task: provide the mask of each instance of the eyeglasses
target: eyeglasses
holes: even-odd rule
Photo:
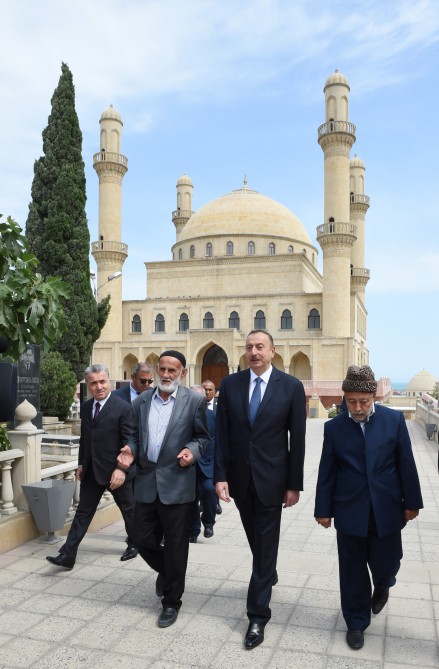
[[[137,380],[141,383],[140,384],[144,385],[148,383],[148,384],[152,384],[154,383],[154,379],[150,378],[152,379],[139,379]]]

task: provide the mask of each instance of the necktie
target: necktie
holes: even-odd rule
[[[260,385],[262,381],[258,376],[255,380],[255,386],[250,400],[249,409],[249,417],[251,426],[253,426],[256,416],[261,400],[261,389]]]
[[[99,415],[100,409],[100,403],[98,402],[96,402],[95,407],[93,419],[93,421],[97,421],[96,420]]]

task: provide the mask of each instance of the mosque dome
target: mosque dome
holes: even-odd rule
[[[252,189],[248,188],[244,180],[244,186],[212,201],[199,209],[189,220],[182,231],[179,243],[202,238],[223,236],[222,237],[240,236],[281,238],[289,241],[312,246],[311,240],[304,226],[294,214],[284,206]]]
[[[336,69],[334,73],[327,78],[324,88],[324,90],[328,87],[334,85],[344,85],[350,90],[349,82],[348,81],[346,77]]]
[[[110,105],[101,115],[100,120],[114,120],[118,121],[122,124],[122,119],[120,114],[119,113],[113,106],[114,105]]]
[[[408,383],[407,389],[413,392],[423,392],[430,393],[437,384],[438,380],[434,375],[425,370],[423,370],[418,373],[412,377]]]
[[[362,159],[355,155],[350,161],[350,167],[365,168],[364,161],[363,163]]]
[[[183,174],[177,181],[177,186],[184,185],[193,186],[193,183],[191,179],[187,174]]]

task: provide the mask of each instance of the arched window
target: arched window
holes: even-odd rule
[[[203,321],[203,328],[206,329],[210,329],[214,327],[214,318],[211,312],[206,312]]]
[[[226,245],[226,255],[233,255],[233,243],[232,241],[228,241]]]
[[[163,315],[158,313],[155,319],[155,332],[164,332],[165,330],[165,320]]]
[[[292,318],[291,310],[286,309],[282,312],[281,319],[281,329],[283,330],[292,329],[293,325]]]
[[[308,329],[320,329],[320,315],[318,310],[314,308],[310,310],[308,317]]]
[[[195,256],[195,246],[193,245],[191,245],[190,250],[190,258],[194,258]]]
[[[293,254],[294,253],[294,249],[292,245],[289,245],[288,248],[288,252],[289,254]]]
[[[180,316],[179,321],[179,331],[182,332],[189,330],[189,318],[187,314],[183,312]]]
[[[210,257],[212,256],[213,250],[212,243],[208,242],[206,245],[206,254],[204,254],[208,257]]]
[[[133,316],[132,321],[131,328],[132,326],[132,333],[137,333],[141,332],[141,320],[140,316],[136,314],[136,315]]]
[[[183,250],[180,248],[178,251],[178,259],[181,260],[183,259]]]
[[[276,251],[275,245],[272,241],[269,245],[268,250],[269,248],[269,255],[274,255]]]
[[[254,255],[255,253],[255,244],[253,241],[249,241],[251,242],[248,242],[248,255]]]
[[[254,329],[266,329],[266,320],[264,312],[260,310],[258,310],[255,315],[254,322]]]
[[[239,329],[240,325],[240,320],[239,315],[236,311],[232,311],[230,314],[229,319],[229,328],[234,328]]]
[[[304,247],[303,250],[302,249],[304,255],[307,255],[307,251]]]

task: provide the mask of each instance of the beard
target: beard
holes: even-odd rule
[[[178,377],[172,381],[166,382],[168,383],[163,383],[162,379],[158,376],[157,386],[160,391],[166,394],[170,395],[177,389],[180,384],[181,378],[181,372]]]

